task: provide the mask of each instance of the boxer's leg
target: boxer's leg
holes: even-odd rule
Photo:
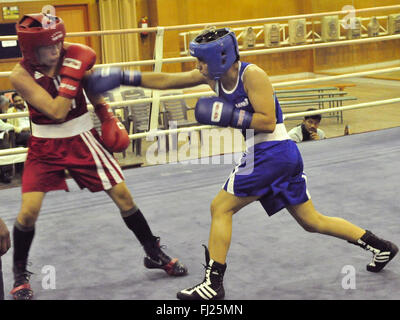
[[[3,277],[2,268],[1,255],[0,258],[0,300],[4,300],[4,290]]]
[[[202,283],[190,288],[178,292],[177,297],[183,300],[212,300],[224,298],[225,294],[223,283],[224,274],[227,266],[225,262],[231,241],[232,227],[232,216],[243,207],[257,200],[259,196],[238,197],[222,189],[211,203],[211,213],[212,219],[209,240],[209,252],[206,247],[206,266],[205,277]]]
[[[115,203],[120,210],[122,218],[127,226],[135,235],[143,247],[146,253],[146,257],[144,259],[144,265],[148,268],[156,268],[165,270],[169,275],[180,276],[187,274],[187,268],[175,258],[171,258],[162,251],[160,245],[160,238],[153,235],[147,221],[138,207],[133,200],[130,192],[125,183],[126,182],[121,182],[105,192],[107,193]]]
[[[383,269],[388,262],[394,258],[398,251],[398,249],[396,245],[389,241],[378,238],[374,234],[355,225],[342,218],[326,216],[320,213],[315,209],[311,200],[298,205],[288,206],[287,208],[290,213],[295,219],[306,231],[315,232],[332,236],[346,240],[351,243],[355,244],[373,253],[373,258],[371,263],[367,265],[367,270],[373,272],[378,272]]]
[[[11,293],[16,300],[30,300],[33,296],[33,292],[30,286],[29,281],[31,273],[26,269],[29,251],[35,234],[35,223],[38,217],[39,213],[45,194],[44,192],[28,192],[22,194],[22,202],[21,209],[14,224],[13,233],[13,243],[14,247],[13,260],[14,287]]]
[[[75,149],[79,157],[75,157],[75,154],[71,154],[69,158],[70,165],[68,169],[73,178],[81,188],[88,188],[91,192],[105,191],[119,208],[122,217],[127,227],[131,230],[142,245],[146,253],[145,262],[145,266],[149,268],[159,268],[164,270],[170,274],[178,276],[186,274],[188,270],[176,259],[172,259],[165,254],[161,249],[159,243],[159,238],[154,236],[145,218],[142,213],[133,201],[132,196],[124,181],[123,173],[118,163],[109,151],[103,146],[100,137],[94,129],[83,133],[77,138]],[[83,163],[81,159],[83,154],[86,154],[86,161]]]

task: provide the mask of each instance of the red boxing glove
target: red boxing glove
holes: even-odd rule
[[[114,115],[111,109],[108,105],[104,103],[105,104],[99,104],[95,106],[95,111],[100,120],[102,124],[101,131],[102,129],[102,139],[105,146],[112,152],[121,152],[125,150],[130,144],[130,140],[127,132],[124,126]]]
[[[62,65],[60,69],[59,74],[61,77],[61,81],[59,89],[59,95],[69,99],[73,99],[76,95],[80,86],[80,81],[84,76],[86,71],[92,68],[96,60],[96,54],[92,48],[83,45],[77,44],[72,44],[67,48]]]

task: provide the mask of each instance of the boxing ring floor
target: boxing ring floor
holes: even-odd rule
[[[34,273],[31,282],[37,300],[72,300],[91,299],[174,300],[177,291],[201,282],[204,276],[204,251],[201,244],[207,244],[210,222],[209,204],[231,171],[232,165],[168,164],[125,170],[126,181],[137,203],[148,220],[154,234],[160,236],[168,254],[179,257],[190,268],[187,277],[171,278],[162,271],[145,269],[143,265],[143,251],[131,232],[125,227],[117,209],[106,194],[81,191],[72,180],[67,181],[72,192],[57,191],[47,195],[36,227],[36,234],[30,254],[31,265],[28,269]],[[400,299],[400,267],[398,255],[380,274],[366,272],[365,265],[370,262],[372,254],[337,238],[305,232],[285,210],[269,218],[257,202],[241,210],[234,218],[232,243],[227,261],[228,267],[224,282],[227,300],[346,299]],[[398,192],[400,185],[400,145],[400,127],[385,130],[299,144],[304,160],[309,190],[317,210],[327,215],[342,217],[400,245],[399,221],[400,203]],[[20,187],[0,191],[0,215],[11,230],[20,205]],[[7,293],[12,287],[11,261],[13,255],[11,250],[2,258],[6,299],[12,299]],[[343,289],[342,284],[346,275],[346,266],[353,266],[355,271],[355,289]],[[54,266],[56,288],[42,288],[42,281],[46,282],[46,266]]]

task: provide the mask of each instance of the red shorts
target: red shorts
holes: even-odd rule
[[[75,136],[66,138],[39,138],[32,136],[30,141],[28,155],[25,163],[22,181],[22,193],[38,191],[39,192],[46,192],[54,190],[69,190],[65,180],[66,176],[65,171],[66,169],[81,189],[86,188],[93,192],[111,189],[115,185],[123,181],[124,177],[121,168],[113,156],[106,149],[102,144],[99,135],[95,129],[93,129]]]

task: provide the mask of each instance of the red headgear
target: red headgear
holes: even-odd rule
[[[47,15],[42,13],[34,14],[24,15],[23,17],[16,26],[19,44],[24,58],[26,60],[33,65],[39,65],[35,52],[38,47],[45,46],[50,46],[64,41],[65,35],[66,33],[63,20],[59,17]]]

